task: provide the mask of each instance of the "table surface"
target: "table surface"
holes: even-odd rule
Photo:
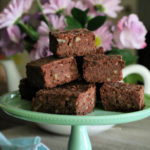
[[[89,136],[93,147],[93,150],[140,150],[150,150],[150,118],[148,118],[143,120],[130,123],[127,124],[117,125],[112,128],[111,129],[93,136]],[[20,137],[39,136],[42,138],[42,142],[44,143],[53,150],[66,150],[69,137],[70,136],[67,136],[57,135],[43,130],[36,126],[36,124],[30,124],[26,125],[23,125],[3,130],[0,131],[8,138]]]

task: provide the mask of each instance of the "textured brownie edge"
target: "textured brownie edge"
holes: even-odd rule
[[[77,68],[77,64],[75,58],[72,57],[59,59],[55,58],[57,60],[46,60],[46,61],[44,60],[52,57],[54,56],[49,57],[44,59],[43,58],[41,59],[27,64],[26,69],[27,77],[31,84],[36,87],[43,88],[51,88],[56,87],[56,86],[65,84],[78,79],[80,76]],[[40,62],[40,60],[45,62],[45,64]]]
[[[80,56],[84,56],[88,54],[93,54],[99,51],[97,51],[95,44],[95,36],[93,32],[86,29],[74,29],[72,30],[60,31],[54,32],[50,32],[49,36],[50,40],[50,48],[54,54],[55,56],[60,57]],[[77,44],[79,43],[84,40],[85,42],[81,44]],[[101,52],[103,51],[102,50],[98,52]],[[87,39],[85,40],[85,36]],[[85,46],[82,45],[85,44]],[[60,50],[61,48],[61,52]]]
[[[118,55],[88,55],[84,57],[83,58],[83,77],[87,82],[91,83],[95,83],[112,82],[117,82],[122,80],[123,78],[122,70],[125,66],[125,62],[122,60],[122,56]]]
[[[141,85],[128,84],[119,82],[115,83],[104,83],[102,87],[100,89],[101,100],[104,108],[105,110],[112,111],[129,112],[141,110],[143,109],[145,105],[144,104],[144,87]]]
[[[42,112],[58,114],[69,114],[80,115],[84,115],[91,112],[94,109],[96,100],[96,89],[95,85],[92,84],[88,85],[86,83],[86,87],[84,84],[83,88],[85,87],[85,89],[80,88],[77,91],[76,87],[74,91],[72,88],[72,86],[68,85],[64,88],[64,86],[62,86],[47,90],[46,89],[38,91],[32,101],[32,110]],[[82,84],[79,83],[77,86]],[[71,91],[70,89],[71,87]]]

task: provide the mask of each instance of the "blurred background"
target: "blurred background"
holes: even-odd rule
[[[149,5],[150,7],[150,0],[122,0],[122,5],[124,6],[124,10],[121,12],[116,20],[116,23],[118,19],[125,15],[130,15],[128,14],[134,13],[138,14],[139,17],[141,21],[143,21],[148,31],[150,30],[150,23],[149,18],[150,10]],[[149,31],[148,33],[146,37],[147,46],[145,49],[141,50],[137,50],[138,56],[139,56],[138,63],[143,65],[150,69],[150,48],[150,36]],[[20,54],[20,53],[15,56],[14,59],[19,71],[24,78],[25,74],[25,65],[30,59],[28,54],[27,51],[24,51],[24,52]],[[6,76],[5,71],[1,65],[0,66],[0,96],[8,91],[7,84],[7,80]],[[0,0],[0,12],[2,11],[4,7],[6,7],[9,0]],[[37,8],[36,4],[34,4],[31,10],[33,12],[38,9]],[[5,123],[4,124],[4,125],[0,127],[0,129],[2,128],[6,128]],[[7,118],[1,118],[0,116],[0,120],[7,120]],[[0,54],[0,60],[2,59]],[[11,126],[11,123],[8,124]],[[14,125],[13,122],[12,125]],[[114,19],[113,21],[115,22]]]
[[[139,17],[141,21],[143,21],[145,25],[148,30],[150,29],[150,24],[149,17],[150,11],[149,7],[150,5],[150,1],[148,0],[122,0],[122,4],[120,4],[124,6],[123,12],[122,10],[121,12],[116,20],[116,21],[120,18],[125,15],[130,15],[128,14],[134,13],[138,14]],[[150,44],[149,45],[150,36],[148,32],[147,37],[147,42],[148,46],[143,50],[138,50],[138,57],[139,55],[138,63],[142,64],[148,68],[150,69],[150,59],[149,61],[150,52],[149,48]],[[18,68],[19,68],[19,72],[20,72],[22,76],[25,76],[25,69],[24,67],[26,63],[30,60],[28,55],[26,51],[24,51],[23,54],[17,54],[14,58]],[[6,84],[7,80],[6,78],[4,69],[0,65],[0,95],[7,92],[7,88]],[[0,0],[0,13],[3,9],[3,8],[7,6],[7,3],[11,0]],[[36,3],[35,3],[32,8],[31,11],[36,11],[37,9]],[[113,20],[114,22],[114,19]]]

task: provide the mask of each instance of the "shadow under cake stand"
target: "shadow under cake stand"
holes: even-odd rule
[[[21,99],[18,91],[15,92],[12,92],[0,97],[0,106],[5,112],[14,117],[25,120],[34,122],[43,123],[53,124],[62,125],[71,125],[71,133],[68,144],[68,150],[92,150],[92,148],[88,135],[87,131],[86,126],[91,125],[104,125],[119,124],[131,122],[143,119],[150,116],[150,96],[146,94],[144,98],[145,106],[143,110],[134,112],[128,113],[115,112],[105,111],[101,108],[95,108],[93,112],[88,114],[88,115],[83,116],[69,115],[63,115],[51,114],[36,112],[31,111],[31,103],[32,102]]]

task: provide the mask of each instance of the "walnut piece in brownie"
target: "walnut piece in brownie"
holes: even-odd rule
[[[26,67],[26,71],[28,80],[33,86],[41,88],[52,88],[58,86],[56,85],[61,85],[67,83],[68,83],[79,78],[79,75],[75,58],[71,57],[67,58],[59,59],[52,56],[50,56],[28,63]]]
[[[86,29],[74,29],[72,30],[62,31],[58,31],[50,32],[50,48],[56,56],[61,57],[78,56],[83,56],[97,53],[97,49],[95,45],[95,37],[94,33]],[[102,48],[101,47],[101,51],[98,52],[102,52]]]
[[[96,98],[96,86],[91,84],[77,83],[70,84],[64,85],[51,89],[43,89],[39,91],[36,93],[36,97],[33,98],[32,103],[32,107],[33,111],[44,112],[48,113],[61,114],[67,114],[84,115],[91,112],[95,106]]]
[[[36,93],[39,89],[40,88],[34,87],[31,85],[30,84],[27,79],[28,78],[25,78],[20,80],[19,89],[20,94],[22,99],[31,100],[32,100],[32,99],[35,95]]]
[[[111,82],[115,82],[119,81],[123,79],[122,70],[124,68],[125,64],[123,60],[122,61],[122,56],[116,55],[88,55],[83,58],[83,78],[88,82],[96,83]]]
[[[144,87],[141,85],[128,84],[119,82],[115,82],[117,83],[104,83],[102,87],[100,89],[101,100],[104,108],[105,110],[112,111],[128,112],[137,111],[143,109],[144,105]]]

